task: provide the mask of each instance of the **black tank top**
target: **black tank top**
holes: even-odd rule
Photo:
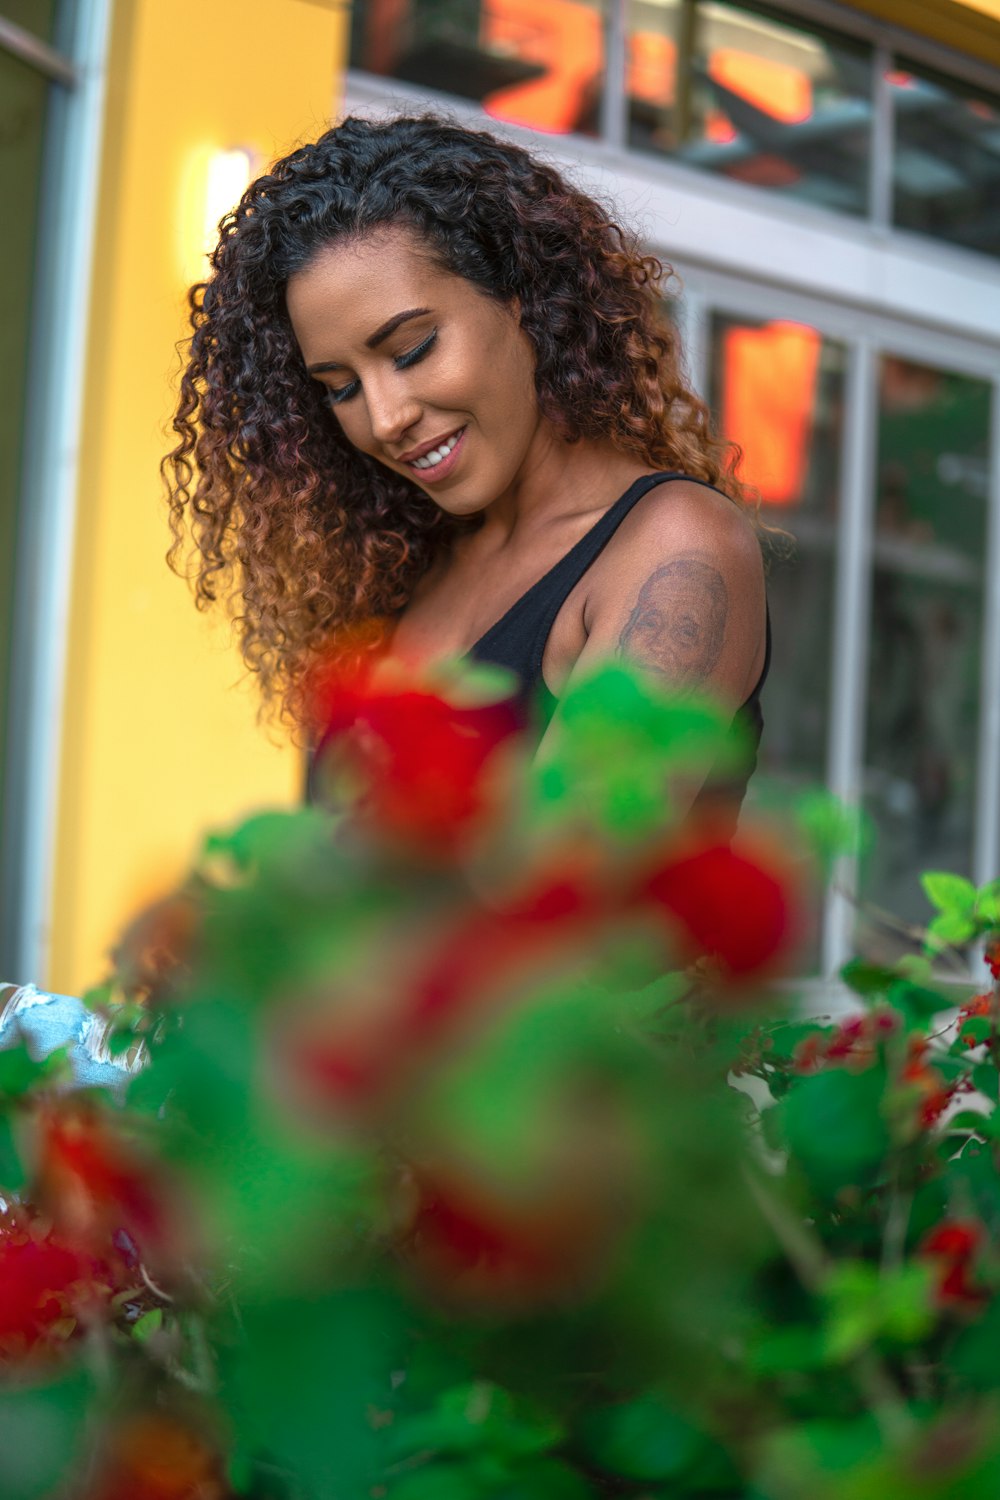
[[[675,479],[704,484],[680,472],[660,472],[639,477],[565,556],[539,580],[468,650],[466,658],[507,668],[520,680],[519,700],[537,716],[538,727],[543,729],[557,704],[543,680],[542,665],[546,644],[557,615],[571,592],[603,550],[629,512],[652,489]],[[734,733],[749,747],[739,774],[710,775],[695,801],[692,811],[714,814],[723,835],[732,837],[748,781],[757,764],[757,751],[763,729],[763,717],[760,699],[771,661],[771,629],[767,613],[765,659],[757,684],[734,718]]]

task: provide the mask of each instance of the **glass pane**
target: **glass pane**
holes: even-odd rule
[[[947,79],[908,68],[890,75],[895,121],[893,172],[895,224],[986,253],[1000,255],[1000,216],[996,210],[1000,186],[1000,97],[980,94],[955,79]]]
[[[862,214],[867,211],[872,79],[869,49],[778,18],[765,9],[710,0],[627,0],[628,55],[627,82],[630,145],[668,153],[692,165],[844,212]]]
[[[598,133],[604,64],[603,0],[360,0],[355,2],[352,17],[350,66],[476,101],[495,118],[551,132]]]
[[[62,9],[57,4],[57,0],[0,0],[0,17],[13,23],[27,30],[37,37],[51,43],[54,39],[57,10]]]
[[[925,868],[972,874],[988,472],[990,387],[987,382],[888,356],[881,361],[873,592],[864,781],[865,804],[875,823],[877,842],[863,877],[862,894],[877,906],[909,922],[925,923],[929,911],[918,880]],[[906,942],[874,913],[861,912],[861,934],[867,948],[889,956]]]
[[[761,322],[738,320],[716,314],[712,323],[712,404],[721,433],[742,446],[741,476],[758,493],[768,567],[768,594],[772,628],[772,667],[763,698],[765,728],[760,751],[760,769],[787,787],[814,787],[825,782],[830,688],[831,635],[845,361],[844,348],[807,325],[782,321]],[[813,922],[818,946],[810,956],[814,967],[818,951],[819,909]]]
[[[0,245],[0,757],[6,742],[6,705],[9,676],[17,511],[28,358],[30,302],[36,249],[36,227],[48,85],[42,76],[9,54],[0,50],[0,201],[17,205],[17,212],[8,215]]]

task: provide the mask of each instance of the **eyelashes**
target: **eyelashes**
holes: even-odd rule
[[[393,365],[400,370],[405,370],[418,363],[430,352],[437,340],[437,329],[433,329],[424,340],[412,349],[393,358]],[[327,402],[331,407],[335,407],[352,398],[360,389],[360,380],[354,380],[342,388],[327,388]]]

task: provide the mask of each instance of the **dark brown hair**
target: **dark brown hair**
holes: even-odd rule
[[[374,616],[392,615],[405,605],[420,575],[458,526],[415,485],[349,445],[304,365],[284,306],[286,284],[322,247],[390,223],[412,227],[441,266],[501,301],[519,300],[522,327],[534,349],[539,408],[566,440],[603,438],[652,467],[681,470],[742,499],[730,447],[714,438],[707,409],[683,377],[677,341],[659,294],[664,268],[597,202],[519,146],[435,117],[374,121],[352,117],[279,161],[248,188],[238,207],[223,220],[210,278],[189,293],[193,333],[173,427],[180,441],[162,463],[170,495],[174,566],[189,541],[189,572],[200,608],[225,595],[234,612],[245,661],[260,677],[265,697],[296,714],[308,670],[338,630]]]

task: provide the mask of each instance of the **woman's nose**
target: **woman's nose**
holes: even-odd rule
[[[369,418],[373,438],[379,443],[386,446],[397,444],[421,417],[421,406],[412,393],[390,380],[373,385],[369,380],[366,391]]]

